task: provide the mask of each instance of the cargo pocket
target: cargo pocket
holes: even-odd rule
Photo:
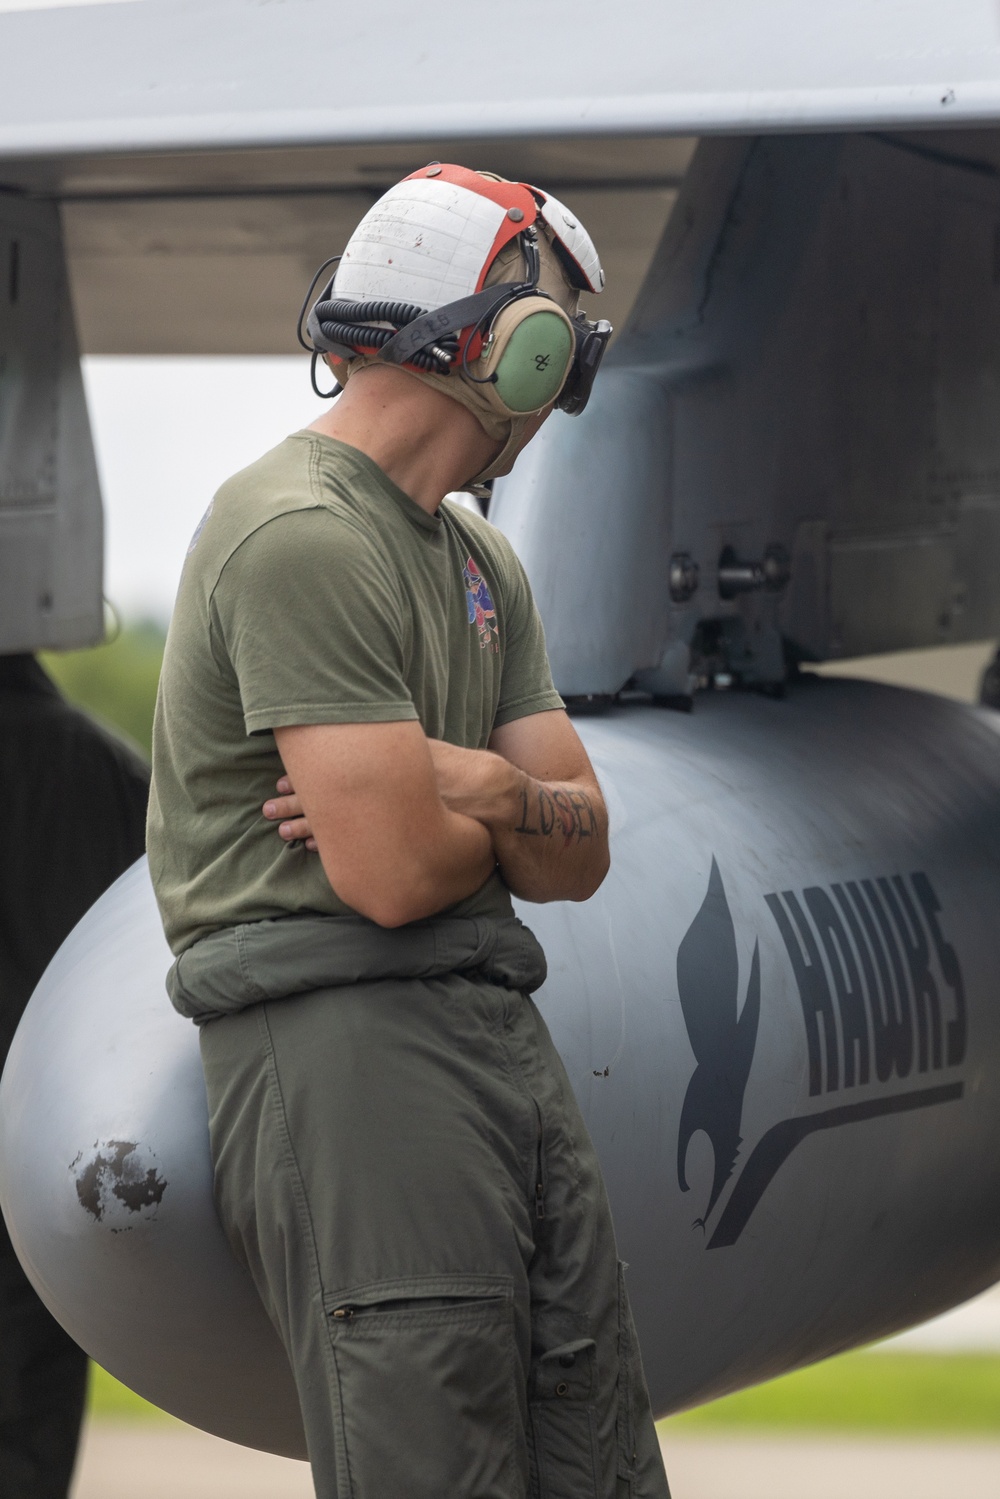
[[[595,1381],[595,1341],[588,1338],[566,1343],[534,1356],[529,1387],[529,1416],[531,1432],[531,1478],[533,1499],[598,1499],[600,1490],[596,1414],[593,1402]]]
[[[459,1276],[415,1278],[375,1284],[326,1300],[326,1313],[339,1390],[339,1483],[346,1499],[380,1499],[405,1495],[407,1499],[441,1499],[447,1495],[475,1495],[477,1499],[508,1499],[518,1490],[515,1435],[518,1417],[512,1282],[504,1277]]]
[[[633,1499],[637,1468],[635,1417],[635,1381],[638,1352],[633,1324],[624,1280],[625,1264],[618,1262],[618,1369],[617,1444],[617,1484],[616,1499]]]

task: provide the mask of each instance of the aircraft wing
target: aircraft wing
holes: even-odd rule
[[[626,0],[620,4],[516,0],[497,15],[474,0],[438,0],[429,8],[392,0],[350,6],[322,0],[136,0],[7,11],[0,0],[0,187],[60,201],[82,351],[90,353],[286,353],[294,351],[293,321],[307,279],[385,187],[428,159],[457,159],[544,184],[573,205],[600,245],[609,279],[600,312],[621,327],[654,251],[699,134],[982,123],[1000,116],[1000,20],[992,0],[844,0],[820,11],[791,0],[716,0],[700,7],[677,0]]]
[[[1000,18],[992,0],[838,0],[837,5],[803,6],[800,0],[719,0],[696,6],[685,0],[629,0],[613,5],[586,0],[513,0],[499,11],[472,0],[436,0],[431,7],[393,0],[354,5],[313,0],[131,0],[127,3],[11,13],[0,18],[0,155],[8,159],[93,152],[180,151],[320,143],[446,141],[473,133],[481,138],[634,133],[672,134],[988,122],[1000,114]]]

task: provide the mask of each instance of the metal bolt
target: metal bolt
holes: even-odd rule
[[[668,572],[668,584],[671,600],[677,604],[687,603],[697,590],[699,585],[699,569],[697,564],[688,553],[675,553],[670,560]]]
[[[522,209],[515,207],[511,207],[507,212],[507,217],[513,222],[518,223],[522,222],[525,216]]]
[[[440,164],[434,163],[427,168],[426,175],[429,177],[434,177],[441,174],[442,168]]]
[[[719,559],[718,570],[718,588],[721,599],[731,600],[741,594],[765,589],[770,592],[780,592],[790,580],[790,562],[787,551],[778,543],[768,547],[761,562],[741,562],[731,546],[725,547]]]
[[[720,556],[718,566],[718,589],[720,597],[725,600],[731,600],[744,593],[757,591],[764,586],[763,566],[759,563],[739,561],[735,551],[731,546],[726,546]]]

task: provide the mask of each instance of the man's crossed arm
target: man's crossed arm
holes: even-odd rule
[[[382,926],[393,927],[432,915],[478,890],[497,863],[512,893],[529,901],[585,900],[599,887],[609,867],[607,815],[603,797],[585,750],[564,710],[554,710],[521,718],[494,731],[488,751],[467,750],[427,738],[417,722],[297,726],[276,729],[274,736],[289,778],[263,809],[285,840],[304,839],[317,850],[330,884],[343,901]]]

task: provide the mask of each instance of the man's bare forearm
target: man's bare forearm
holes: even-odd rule
[[[445,811],[443,824],[436,836],[411,849],[409,859],[392,874],[391,887],[377,903],[377,914],[366,911],[382,926],[398,926],[436,914],[479,890],[495,869],[496,861],[489,831],[474,819],[457,812]]]
[[[513,817],[490,825],[495,852],[506,882],[513,893],[526,900],[540,902],[563,899],[582,900],[593,894],[605,877],[609,866],[607,812],[598,786],[572,782],[541,782],[519,771]]]
[[[372,851],[374,858],[361,856],[350,862],[332,857],[321,841],[318,852],[333,890],[346,903],[381,926],[395,927],[432,916],[474,893],[485,883],[497,863],[489,832],[477,820],[443,808],[440,825],[426,835],[396,850],[391,860],[379,859],[377,849]]]
[[[495,751],[471,751],[434,741],[430,742],[444,804],[478,820],[490,833],[498,865],[513,894],[534,902],[587,899],[598,888],[609,868],[607,811],[599,787],[592,774],[578,780],[544,780],[535,778]]]
[[[428,743],[418,723],[406,721],[382,724],[293,726],[276,729],[275,737],[290,778],[278,784],[279,795],[264,805],[264,817],[279,824],[279,835],[287,842],[303,840],[315,846],[331,888],[347,905],[382,926],[395,927],[430,916],[479,890],[497,865],[489,830],[461,807],[449,807],[439,795]]]
[[[507,731],[496,733],[497,749],[472,750],[433,740],[421,741],[429,749],[435,788],[416,820],[411,799],[396,799],[391,807],[379,793],[379,778],[369,775],[368,800],[360,812],[334,788],[332,796],[318,799],[319,823],[308,815],[288,779],[278,783],[279,796],[264,805],[264,816],[277,823],[284,841],[303,840],[318,850],[331,885],[347,903],[384,926],[395,926],[436,913],[479,889],[497,864],[512,893],[528,901],[585,900],[599,887],[609,868],[607,811],[597,780],[564,715],[539,715],[543,732],[563,734],[556,754],[528,754],[542,774],[536,778],[513,762],[521,746]],[[330,808],[339,809],[339,826],[323,837],[323,817]],[[419,732],[415,725],[396,726],[396,736],[409,729]]]

